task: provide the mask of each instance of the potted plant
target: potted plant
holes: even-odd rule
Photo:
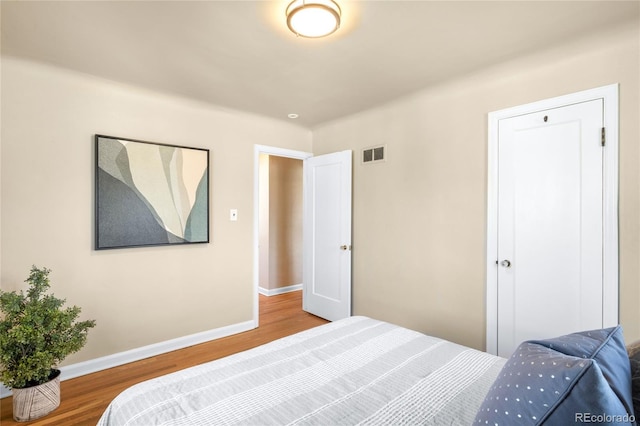
[[[86,342],[88,330],[96,325],[94,320],[76,321],[82,309],[76,306],[63,308],[65,300],[44,293],[50,286],[48,275],[51,270],[33,266],[26,281],[29,285],[27,292],[0,292],[0,382],[13,390],[13,416],[16,421],[27,421],[42,417],[57,408],[60,402],[60,387],[59,383],[60,371],[55,368],[66,356],[81,349]]]

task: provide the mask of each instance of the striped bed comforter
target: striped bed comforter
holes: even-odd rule
[[[387,323],[364,317],[352,317],[299,333],[244,352],[141,383],[126,390],[114,399],[99,421],[98,426],[171,425],[367,425],[431,424],[436,425],[471,425],[479,407],[505,360],[495,356]]]

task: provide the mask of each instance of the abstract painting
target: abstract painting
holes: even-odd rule
[[[96,135],[96,230],[95,249],[105,249],[176,244],[209,243],[209,150],[162,144],[101,135]]]

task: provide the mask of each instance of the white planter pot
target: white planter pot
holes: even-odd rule
[[[54,370],[56,373],[54,378],[48,382],[40,385],[24,388],[13,388],[13,419],[19,422],[31,421],[42,417],[48,414],[57,408],[60,404],[60,370]]]

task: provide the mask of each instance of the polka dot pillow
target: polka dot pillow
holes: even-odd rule
[[[582,332],[547,340],[528,341],[521,344],[506,363],[488,393],[477,414],[474,425],[565,425],[586,423],[595,424],[635,424],[631,390],[630,366],[621,327]]]

